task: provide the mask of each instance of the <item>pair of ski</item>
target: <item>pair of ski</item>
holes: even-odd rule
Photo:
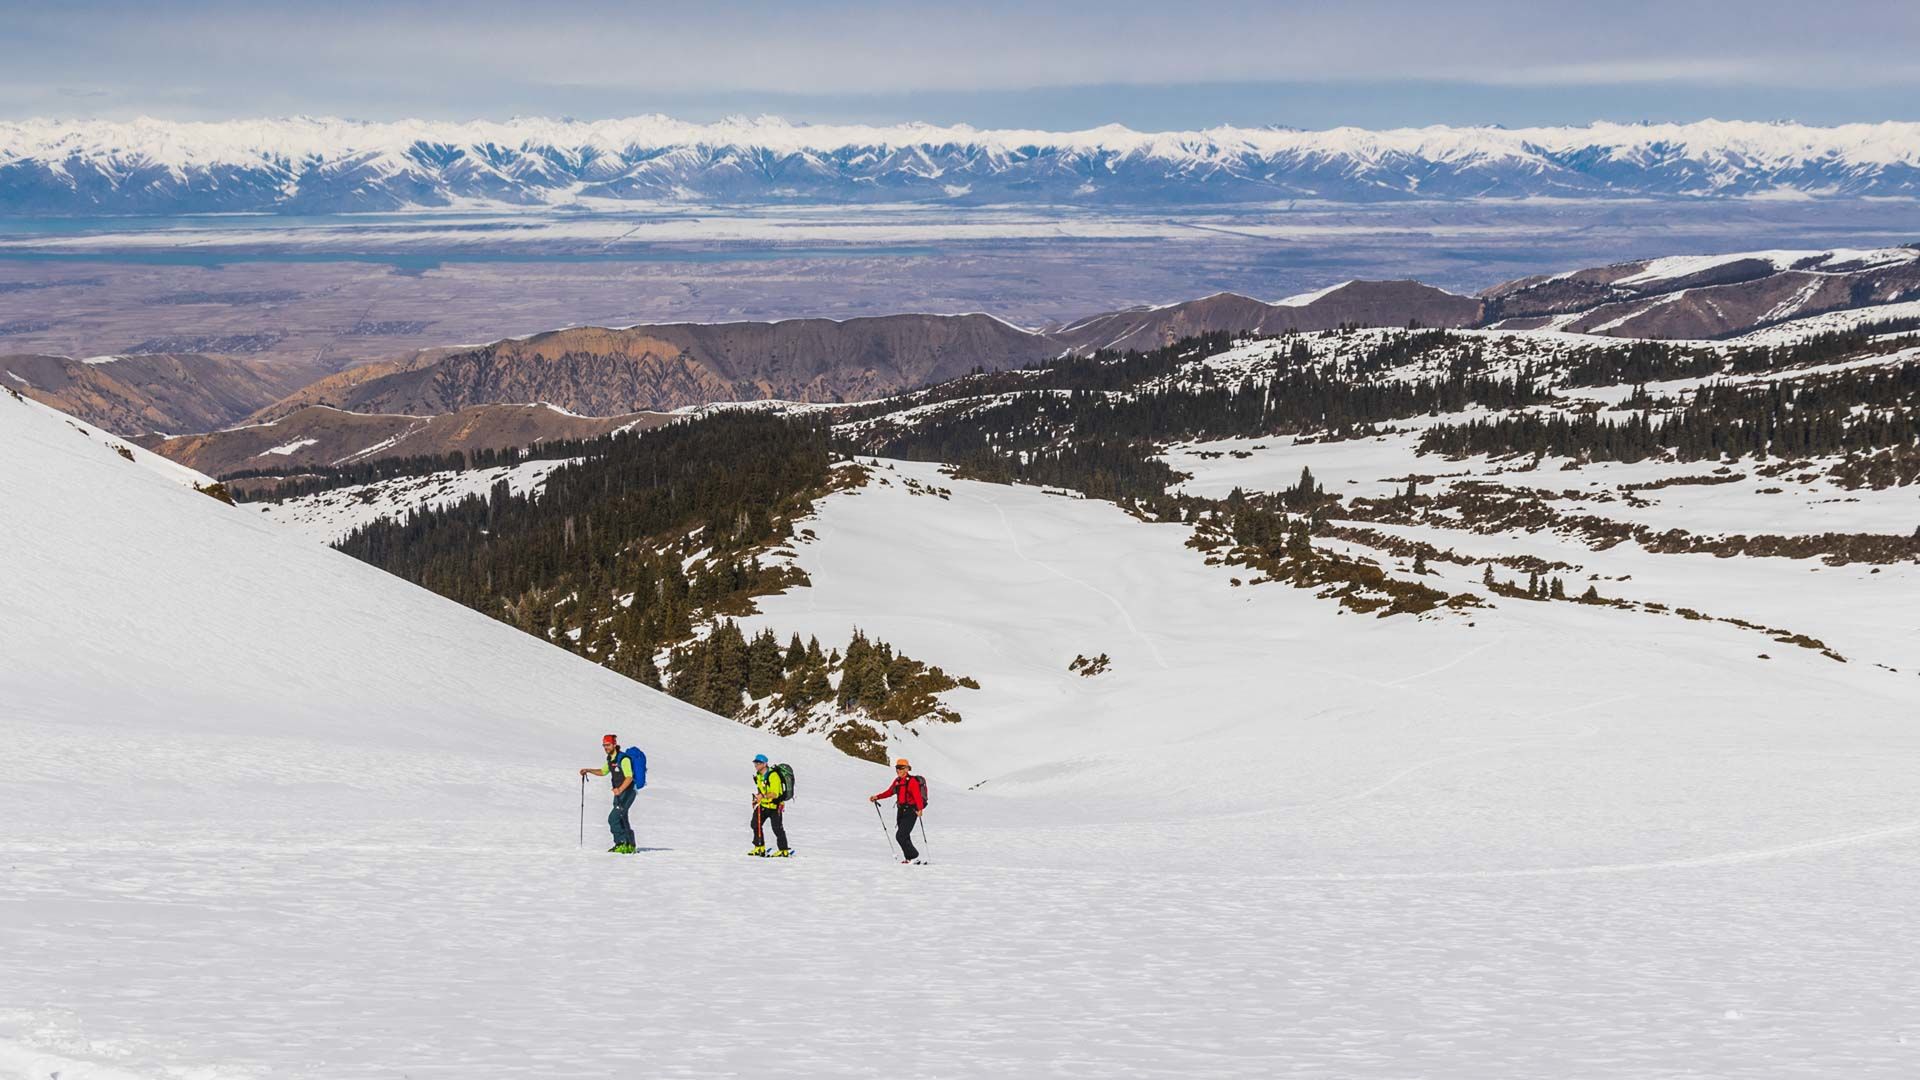
[[[901,859],[897,861],[903,865],[931,865],[931,860],[924,858],[917,859]],[[748,856],[760,858],[793,857],[790,853],[788,856],[775,856],[770,853],[766,853],[756,854],[749,851]]]

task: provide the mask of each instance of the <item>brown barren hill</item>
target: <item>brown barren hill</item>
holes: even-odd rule
[[[1200,333],[1219,332],[1267,334],[1334,329],[1343,325],[1384,326],[1469,327],[1480,322],[1482,302],[1412,281],[1354,281],[1329,289],[1306,301],[1270,303],[1228,292],[1182,303],[1117,312],[1087,319],[1049,333],[1067,350],[1087,354],[1102,349],[1153,349]]]
[[[70,415],[126,437],[156,432],[203,431],[234,423],[311,379],[314,369],[301,365],[253,362],[230,357],[196,354],[146,354],[83,359],[45,355],[0,355],[0,382]]]
[[[259,419],[273,419],[305,406],[322,404],[353,411],[434,414],[486,403],[544,401],[590,416],[667,409],[732,400],[784,399],[829,402],[874,397],[964,374],[978,366],[999,370],[1045,357],[1058,350],[1046,337],[985,315],[904,315],[839,321],[820,319],[709,324],[666,324],[617,329],[594,327],[569,328],[467,349],[439,350],[391,363],[355,368],[324,379],[261,411]]]

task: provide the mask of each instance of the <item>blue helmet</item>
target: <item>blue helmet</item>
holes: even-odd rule
[[[764,754],[756,754],[753,760],[754,763],[759,764],[765,764],[769,763],[768,757]]]

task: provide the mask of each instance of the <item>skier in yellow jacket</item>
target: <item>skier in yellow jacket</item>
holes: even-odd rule
[[[754,757],[755,789],[753,800],[753,846],[749,855],[770,857],[789,857],[791,853],[783,822],[784,803],[791,797],[791,788],[784,781],[780,769],[771,766],[766,755],[760,753]],[[770,853],[765,846],[763,827],[770,823],[778,848]]]

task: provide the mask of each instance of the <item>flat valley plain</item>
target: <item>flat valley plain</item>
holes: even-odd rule
[[[1306,203],[1151,212],[933,207],[922,205],[754,208],[607,205],[532,211],[462,210],[308,218],[250,215],[164,218],[0,219],[0,352],[88,356],[143,352],[201,352],[289,362],[330,370],[435,346],[478,343],[565,326],[983,311],[1028,327],[1229,290],[1269,300],[1355,278],[1413,279],[1469,293],[1512,278],[1659,255],[1773,248],[1871,247],[1920,241],[1915,200],[1487,201],[1374,204]]]

